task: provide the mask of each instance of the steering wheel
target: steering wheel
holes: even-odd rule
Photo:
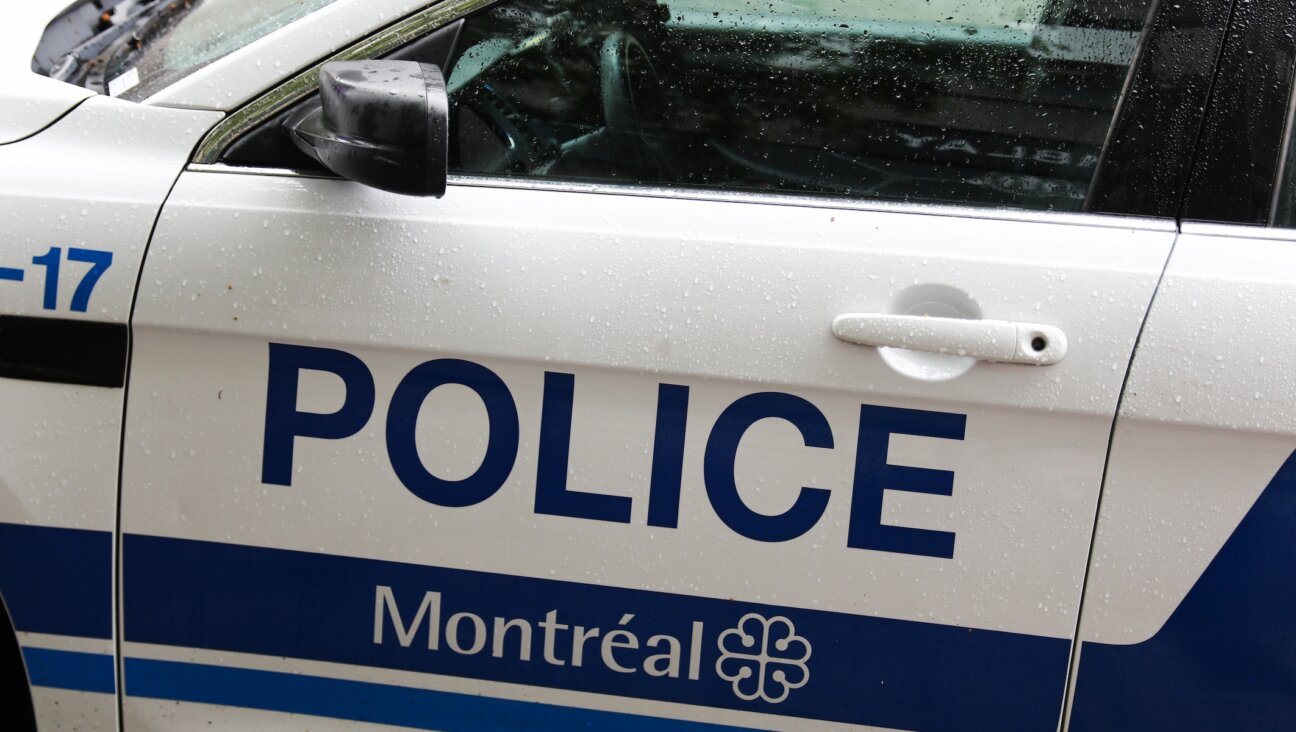
[[[664,92],[660,79],[644,47],[630,34],[624,31],[617,31],[606,37],[601,50],[601,81],[602,103],[605,124],[611,130],[618,132],[639,132],[660,122],[663,109]]]
[[[555,145],[534,128],[527,116],[519,112],[489,84],[475,84],[460,97],[454,100],[452,122],[463,125],[475,118],[480,131],[477,135],[490,134],[500,147],[500,155],[491,163],[490,169],[477,172],[503,173],[528,171],[536,165],[556,155]]]

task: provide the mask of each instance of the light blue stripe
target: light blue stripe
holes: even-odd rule
[[[475,732],[486,728],[539,732],[579,730],[615,730],[622,732],[738,732],[739,728],[719,725],[445,692],[276,672],[145,659],[125,659],[126,691],[129,696],[240,707],[448,732]]]
[[[33,686],[110,694],[116,693],[115,678],[116,673],[113,656],[109,654],[99,654],[30,647],[24,647],[22,651],[30,682]]]

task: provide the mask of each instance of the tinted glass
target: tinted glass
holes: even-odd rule
[[[455,172],[642,184],[806,193],[1067,210],[1082,209],[1151,0],[764,0],[513,0],[469,19],[449,80],[455,113],[451,164]]]
[[[1280,176],[1277,195],[1274,197],[1272,218],[1274,226],[1285,228],[1296,228],[1296,134],[1293,134],[1293,124],[1296,120],[1296,101],[1294,101],[1288,115],[1285,149],[1280,162]]]

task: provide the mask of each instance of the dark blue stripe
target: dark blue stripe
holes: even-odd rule
[[[922,623],[546,580],[252,547],[129,535],[124,538],[124,635],[128,641],[370,666],[831,721],[919,730],[1055,730],[1060,710],[1070,644],[1064,640]],[[808,681],[781,702],[741,699],[717,671],[719,633],[735,627],[747,612],[788,618],[813,647]],[[583,666],[549,664],[543,657],[541,621],[550,611],[558,611],[557,623],[611,631],[627,612],[642,649],[621,652],[631,665],[643,662],[645,641],[654,634],[673,635],[687,653],[693,621],[705,623],[697,680],[688,680],[686,659],[677,678],[611,672],[602,662],[597,645],[591,642]],[[472,655],[452,652],[443,636],[438,651],[429,650],[426,624],[409,648],[397,644],[389,622],[383,644],[374,644],[375,587],[390,586],[408,624],[427,591],[443,593],[442,624],[454,613],[471,612],[485,618],[528,619],[534,630],[529,661],[519,659],[519,636],[506,637],[508,652],[498,659],[487,649]],[[555,644],[560,659],[571,660],[572,630],[567,629]],[[462,645],[471,646],[471,622],[459,625]]]
[[[0,591],[17,631],[107,639],[112,638],[112,557],[113,533],[0,523]]]
[[[0,267],[0,281],[16,281],[21,282],[24,278],[24,271],[20,269],[8,268]]]
[[[115,680],[116,672],[113,655],[24,647],[22,652],[32,686],[112,694],[116,691]]]
[[[487,728],[535,732],[582,730],[617,730],[621,732],[737,732],[741,728],[612,712],[558,706],[396,686],[265,671],[154,660],[127,658],[125,664],[127,689],[130,696],[240,707],[448,732],[476,732]]]
[[[1135,730],[1280,730],[1296,728],[1296,457],[1294,453],[1285,463],[1166,624],[1154,637],[1136,646],[1083,643],[1070,728],[1073,732]]]

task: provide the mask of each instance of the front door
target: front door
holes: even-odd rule
[[[1066,30],[1039,16],[999,28],[1030,8],[941,6],[932,18],[881,17],[880,3],[781,3],[760,23],[736,2],[721,8],[517,0],[468,19],[452,73],[457,176],[443,200],[407,199],[324,177],[222,166],[185,172],[168,202],[146,262],[136,314],[123,487],[125,718],[134,730],[210,721],[232,726],[291,727],[287,712],[427,729],[718,726],[793,729],[1056,729],[1111,425],[1136,336],[1175,236],[1172,223],[1024,209],[1079,209],[1134,48],[1106,42],[1107,55],[1051,59],[1031,39]],[[962,31],[929,43],[919,31],[960,10],[992,40]],[[1016,326],[1006,354],[968,334]],[[867,117],[868,135],[844,136],[842,126]]]

